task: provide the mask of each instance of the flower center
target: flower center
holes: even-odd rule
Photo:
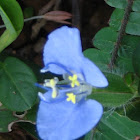
[[[59,63],[53,62],[51,62],[47,64],[44,69],[41,70],[41,72],[44,72],[49,71],[49,65],[56,65],[60,67],[65,70],[67,74],[64,76],[64,80],[63,81],[59,81],[58,78],[55,77],[54,79],[47,79],[43,82],[46,82],[42,85],[38,84],[35,85],[37,86],[44,89],[44,90],[51,91],[52,93],[52,97],[51,95],[52,100],[51,100],[53,104],[54,101],[52,101],[54,99],[56,101],[61,101],[63,100],[70,101],[74,104],[82,99],[87,97],[87,95],[91,94],[92,90],[92,86],[87,83],[80,77],[76,73],[72,72],[67,68],[63,65]],[[48,97],[44,97],[44,95],[40,93],[39,92],[39,97],[40,97],[42,101],[46,101],[46,98]],[[80,75],[81,77],[81,74]]]

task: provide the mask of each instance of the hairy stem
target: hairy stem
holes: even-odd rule
[[[128,3],[126,8],[125,11],[121,26],[120,31],[119,31],[116,43],[114,47],[114,49],[112,53],[112,57],[110,63],[109,64],[109,68],[112,69],[113,69],[114,64],[117,58],[118,51],[121,44],[121,43],[123,36],[125,33],[126,26],[128,22],[132,7],[133,3],[133,0],[128,0]]]

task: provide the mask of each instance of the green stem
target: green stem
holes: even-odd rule
[[[36,19],[40,19],[44,17],[43,15],[39,16],[35,16],[25,19],[24,18],[24,22],[25,22]],[[5,28],[7,26],[3,25],[0,25],[0,28]]]
[[[24,19],[24,23],[25,22],[36,19],[40,19],[44,17],[43,15],[39,16],[35,16],[30,18]]]

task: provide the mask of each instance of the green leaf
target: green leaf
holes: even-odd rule
[[[121,45],[119,49],[118,55],[121,57],[130,58],[132,58],[133,53],[137,45],[138,46],[140,43],[140,37],[139,36],[125,35],[124,35],[122,40]]]
[[[140,77],[140,45],[138,45],[133,53],[133,59],[132,60],[134,69],[136,74]]]
[[[118,34],[118,32],[117,32],[111,28],[110,27],[106,27],[102,29],[95,35],[93,42],[94,46],[95,46],[99,49],[103,51],[111,54],[112,51],[116,42]],[[140,43],[140,38],[139,36],[125,35],[124,34],[121,44],[121,46],[120,46],[118,55],[121,57],[132,57],[132,54],[137,45],[139,45]]]
[[[136,12],[131,12],[128,23],[126,27],[126,33],[133,35],[140,35],[140,14]],[[116,8],[111,16],[111,18],[109,24],[113,29],[117,31],[120,30],[121,23],[124,15],[124,10],[117,9]]]
[[[95,35],[93,42],[96,47],[101,50],[93,49],[86,49],[88,50],[84,51],[84,55],[94,62],[100,69],[104,72],[108,71],[108,65],[111,59],[111,52],[112,52],[117,40],[118,32],[109,27],[107,27],[102,29]],[[127,73],[128,72],[134,72],[134,70],[132,64],[132,56],[133,52],[136,47],[136,46],[140,44],[140,38],[139,36],[125,35],[122,40],[121,45],[119,49],[118,56],[116,63],[117,69],[120,69],[120,73],[123,74]]]
[[[126,27],[126,33],[133,35],[140,35],[140,14],[136,12],[131,12],[130,17],[128,23]]]
[[[93,131],[92,130],[86,134],[83,140],[92,140],[93,136]]]
[[[16,1],[17,0],[0,0],[0,15],[1,15],[5,25],[6,26],[6,30],[5,31],[0,38],[0,51],[1,51],[11,43],[15,40],[21,31],[22,30],[24,21],[23,20],[23,16],[22,11],[19,5]]]
[[[140,1],[139,0],[135,0],[132,6],[132,10],[135,11],[139,12],[140,10]]]
[[[111,53],[113,49],[115,44],[116,44],[117,36],[118,36],[118,32],[117,32],[111,28],[110,27],[106,27],[102,29],[95,35],[93,42],[94,46],[95,46],[99,49],[105,52]],[[140,37],[138,36],[124,35],[121,43],[121,46],[119,50],[119,56],[129,57],[132,56],[132,53],[136,47],[136,46],[140,44]]]
[[[34,105],[31,109],[27,111],[27,113],[24,118],[24,120],[29,120],[33,122],[36,122],[36,118],[38,107],[38,105]]]
[[[117,94],[113,93],[106,93],[108,92],[101,93],[97,91],[97,92],[92,94],[89,98],[90,98],[94,99],[98,101],[105,107],[110,107],[108,108],[114,107],[112,108],[120,107],[126,104],[127,104],[127,103],[133,96],[130,94],[125,94],[117,93],[119,94],[115,93]]]
[[[105,0],[106,3],[111,6],[116,8],[125,9],[127,5],[127,1],[125,0]],[[140,11],[140,1],[139,0],[135,0],[133,3],[132,10],[135,11]]]
[[[111,27],[115,30],[117,31],[120,30],[121,22],[123,18],[124,14],[124,10],[119,9],[115,9],[112,14],[110,19],[109,22],[110,27]]]
[[[122,116],[114,112],[115,113],[111,114],[108,112],[109,113],[104,113],[104,114],[97,128],[97,131],[95,131],[95,134],[93,139],[96,140],[134,140],[136,136],[139,136],[140,134],[140,123],[133,121],[128,118],[124,116]]]
[[[127,1],[125,0],[116,0],[118,1],[114,0],[105,0],[105,1],[108,5],[116,8],[125,9],[127,5]]]
[[[126,107],[126,115],[131,119],[135,121],[139,121],[140,123],[140,98],[136,98],[134,102],[130,103],[132,104]],[[124,111],[121,112],[124,113]]]
[[[109,27],[104,27],[106,28],[102,28],[99,32],[98,31],[93,40],[94,47],[95,46],[99,49],[107,53],[111,54],[111,53],[113,49],[117,39],[118,33]]]
[[[133,84],[134,80],[135,76],[134,78],[134,73],[129,73],[131,72],[128,73],[124,75],[124,80],[127,85],[130,86]]]
[[[134,72],[134,70],[132,64],[132,58],[118,57],[116,61],[116,65],[120,68],[122,74],[124,74],[128,72]]]
[[[93,93],[87,97],[90,98],[94,99],[98,101],[105,107],[113,107],[117,108],[115,107],[120,107],[126,104],[128,104],[131,99],[133,99],[133,95],[134,96],[131,90],[124,82],[123,78],[118,75],[110,73],[105,73],[106,78],[108,79],[109,85],[107,88],[101,89],[93,89]]]
[[[90,48],[90,49],[85,50],[84,52],[84,56],[88,58],[92,61],[103,71],[108,71],[108,65],[111,58],[110,54],[107,53],[102,51],[103,50],[99,50]]]
[[[8,132],[8,125],[13,122],[17,120],[17,118],[13,116],[12,112],[10,111],[0,111],[0,132]]]
[[[0,63],[0,94],[0,100],[4,106],[11,110],[16,111],[24,111],[31,108],[35,102],[37,97],[37,91],[35,85],[36,79],[33,73],[27,65],[26,65],[21,61],[16,58],[10,57],[9,57],[3,62],[5,63]]]

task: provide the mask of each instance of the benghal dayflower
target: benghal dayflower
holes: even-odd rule
[[[41,72],[47,72],[49,71],[55,74],[63,75],[64,80],[60,81],[56,78],[48,80],[49,79],[45,80],[44,85],[36,85],[46,90],[46,94],[39,93],[40,100],[41,99],[37,116],[37,129],[40,136],[42,140],[73,140],[78,138],[82,136],[88,132],[93,128],[94,128],[99,121],[102,115],[103,111],[102,105],[96,101],[90,99],[86,99],[87,95],[91,94],[92,90],[92,87],[105,87],[109,84],[105,77],[102,73],[97,66],[88,59],[84,57],[81,47],[81,43],[79,30],[75,28],[71,28],[64,26],[54,31],[48,36],[48,40],[44,48],[43,57],[44,65],[45,65]]]

